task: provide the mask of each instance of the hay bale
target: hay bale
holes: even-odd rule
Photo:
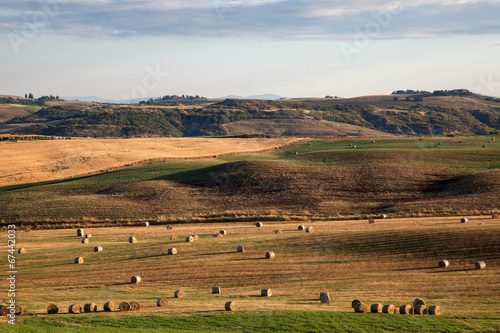
[[[351,303],[351,307],[354,308],[355,308],[356,305],[362,303],[360,300],[356,299],[354,299]]]
[[[92,236],[93,235],[89,233],[84,236],[87,238],[91,238]]]
[[[173,255],[177,254],[177,252],[178,252],[176,248],[172,248],[168,249],[168,254]]]
[[[47,308],[47,314],[56,314],[60,311],[59,310],[58,306],[54,304],[50,304]]]
[[[383,304],[377,303],[375,303],[371,305],[370,308],[371,313],[382,313],[383,308]]]
[[[321,292],[320,295],[320,300],[322,304],[329,304],[330,302],[330,297],[328,292]]]
[[[392,304],[388,304],[390,305],[384,305],[382,309],[382,313],[389,314],[394,314],[396,311],[396,307]]]
[[[144,222],[144,226],[147,227],[149,227],[149,222]]]
[[[381,214],[383,215],[380,215],[380,219],[386,219],[389,217],[385,214]]]
[[[306,230],[307,233],[313,233],[314,232],[314,228],[312,227],[308,227]]]
[[[137,284],[142,282],[142,278],[140,276],[136,275],[137,276],[132,276],[131,279],[131,283],[133,284]]]
[[[0,305],[0,316],[6,316],[8,315],[10,311],[8,307],[5,305]]]
[[[168,299],[164,297],[160,298],[159,298],[156,303],[158,307],[164,307],[168,305]]]
[[[465,218],[465,217],[461,219],[461,223],[464,223],[468,222],[468,218]]]
[[[261,296],[264,297],[268,297],[272,296],[272,292],[271,289],[262,289],[261,292]]]
[[[104,311],[109,312],[116,311],[117,307],[117,305],[116,303],[112,301],[109,301],[105,303],[103,307],[104,309]]]
[[[186,238],[186,242],[193,242],[194,240],[195,239],[191,236],[187,236]]]
[[[133,311],[139,311],[141,308],[140,303],[136,302],[137,301],[132,301],[130,304],[130,310]]]
[[[190,235],[192,236],[194,241],[199,240],[199,236],[197,235]]]
[[[84,236],[84,230],[83,228],[79,228],[78,230],[77,228],[77,236],[82,237]]]
[[[79,264],[85,263],[84,262],[84,261],[83,257],[78,257],[74,259],[74,263]]]
[[[215,234],[212,236],[215,238],[220,238],[224,236],[223,234],[219,233]]]
[[[428,314],[428,311],[426,306],[424,305],[415,305],[413,313],[416,315],[424,315]]]
[[[299,231],[301,231],[305,230],[306,227],[303,225],[299,225],[298,228]]]
[[[232,301],[225,303],[225,307],[226,311],[237,311],[238,309],[238,305],[235,301]]]
[[[226,230],[220,230],[220,232],[219,233],[223,235],[226,235],[227,234]]]
[[[130,236],[128,241],[130,242],[128,243],[137,243],[137,238],[133,236]]]
[[[179,238],[177,236],[173,235],[170,237],[170,240],[176,240]]]
[[[244,246],[243,245],[239,245],[237,248],[237,252],[246,252],[244,250]]]
[[[27,253],[27,249],[25,248],[19,248],[18,251],[19,254],[22,254]]]
[[[493,213],[492,216],[493,219],[499,219],[500,217],[500,215],[497,213]]]
[[[411,305],[407,304],[408,305],[402,305],[399,310],[400,314],[407,315],[411,314],[412,313],[412,309]]]
[[[130,303],[126,302],[123,302],[119,304],[119,310],[122,311],[130,311],[131,307]]]
[[[25,232],[31,232],[31,229],[29,227],[25,229]]]
[[[281,230],[275,230],[275,234],[281,234],[284,232]]]
[[[172,225],[168,225],[166,226],[167,230],[172,230],[173,228],[173,226]]]
[[[475,266],[477,270],[481,270],[486,268],[486,263],[483,261],[479,261],[475,263]]]
[[[175,290],[174,297],[177,298],[184,298],[185,296],[185,292],[182,290],[177,290],[176,292]]]
[[[355,313],[365,313],[369,311],[369,306],[363,303],[359,303],[355,305],[354,309]]]
[[[370,224],[374,224],[375,223],[375,219],[371,218],[368,220],[369,225]]]
[[[272,251],[268,251],[270,252],[266,252],[266,259],[274,259],[275,257],[275,253]]]
[[[441,315],[442,313],[443,312],[441,307],[440,306],[432,305],[428,307],[428,313],[431,315]]]
[[[415,298],[413,301],[413,305],[414,307],[418,305],[425,305],[425,301],[421,298]]]
[[[70,305],[68,309],[68,311],[69,313],[78,314],[81,312],[81,305],[77,303]]]
[[[81,241],[82,244],[86,244],[89,243],[89,239],[87,238],[83,238]]]
[[[219,286],[215,286],[213,287],[212,288],[212,294],[220,294],[221,292],[221,288]]]
[[[20,316],[23,312],[23,310],[21,306],[17,305],[15,305],[14,312],[15,316]]]
[[[99,246],[94,247],[94,252],[99,252],[103,251],[103,247],[99,245]]]
[[[444,259],[442,260],[438,263],[438,264],[440,268],[445,268],[449,267],[450,264],[448,260]]]
[[[263,226],[263,223],[261,222],[256,222],[255,224],[256,228],[257,226],[258,228]]]
[[[94,303],[88,303],[84,305],[84,312],[87,313],[93,312],[97,312],[97,305]]]

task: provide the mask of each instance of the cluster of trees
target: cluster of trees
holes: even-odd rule
[[[11,104],[32,105],[37,105],[44,106],[47,101],[55,101],[60,100],[59,96],[42,96],[38,98],[35,99],[31,93],[29,94],[25,94],[25,99],[19,98],[15,98],[10,96],[8,97],[0,97],[0,104]]]
[[[4,136],[0,137],[0,141],[16,141],[14,142],[21,141],[26,141],[47,140],[53,140],[60,139],[58,140],[64,139],[68,140],[72,138],[71,137],[67,137],[61,138],[63,137],[43,136],[36,135],[32,136],[28,136],[12,135],[10,136]]]
[[[175,104],[179,103],[186,104],[201,104],[210,102],[206,97],[204,97],[197,95],[194,96],[190,95],[182,95],[166,95],[161,97],[155,98],[151,98],[146,101],[142,101],[138,104],[145,105],[152,105],[171,104]]]
[[[412,90],[408,89],[406,90],[400,90],[394,91],[393,90],[392,95],[405,95],[422,94],[432,94],[428,91],[422,90]]]

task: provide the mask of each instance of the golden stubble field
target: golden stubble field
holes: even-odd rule
[[[250,138],[246,139],[232,138],[155,138],[112,139],[74,138],[70,140],[57,140],[4,142],[0,143],[0,186],[67,178],[103,172],[109,169],[122,168],[129,164],[142,162],[152,159],[182,159],[211,158],[216,155],[220,155],[257,152],[292,143],[301,140],[296,138]]]
[[[17,255],[16,301],[25,309],[25,316],[45,315],[49,303],[58,304],[62,316],[68,312],[68,305],[95,302],[101,315],[104,302],[138,301],[143,308],[138,312],[113,312],[105,315],[120,316],[153,314],[174,315],[224,311],[225,301],[236,300],[243,311],[291,310],[351,312],[350,303],[356,297],[368,304],[379,303],[399,305],[408,304],[416,297],[423,297],[429,305],[441,305],[446,315],[462,314],[488,316],[500,316],[500,258],[499,253],[500,223],[489,216],[470,217],[465,225],[456,217],[422,218],[377,220],[375,224],[368,224],[366,220],[303,223],[314,228],[313,234],[297,230],[299,223],[265,223],[260,229],[251,223],[180,224],[167,231],[166,225],[85,229],[85,233],[91,233],[90,243],[83,244],[75,229],[16,231],[16,246],[27,248],[27,253]],[[319,294],[326,291],[330,292],[332,304],[320,304]],[[156,299],[167,296],[169,303],[167,307],[157,308]],[[475,261],[484,260],[487,265],[486,270],[475,270]],[[437,268],[440,259],[448,259],[452,265],[444,269]],[[141,275],[143,282],[134,286],[129,280],[135,275]],[[175,299],[174,292],[180,288],[186,292],[186,298]],[[273,296],[259,297],[262,288],[271,288]],[[185,242],[185,236],[198,235],[200,239],[192,243]],[[266,251],[275,251],[275,260],[265,259]],[[221,286],[221,295],[211,294],[212,286]],[[222,229],[228,233],[223,238],[212,237]],[[79,255],[86,261],[80,265],[72,263]],[[133,245],[128,242],[129,236],[135,236],[139,241]],[[168,255],[168,248],[178,249],[177,255]],[[236,252],[238,244],[245,246],[245,253]],[[96,245],[103,246],[103,252],[93,252]],[[4,279],[1,285],[4,290],[8,287]],[[169,240],[172,235],[178,236],[178,240]],[[7,302],[5,292],[0,301]]]

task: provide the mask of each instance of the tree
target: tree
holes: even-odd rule
[[[30,93],[28,97],[28,98],[33,99],[34,98],[32,93]]]
[[[29,95],[25,94],[25,98],[28,98],[28,96]]]

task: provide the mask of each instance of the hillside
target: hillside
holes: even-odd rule
[[[328,99],[252,100],[228,99],[217,102],[203,99],[203,104],[184,106],[176,104],[120,105],[63,101],[46,101],[36,109],[31,109],[30,114],[12,112],[15,108],[12,100],[5,99],[0,110],[0,134],[28,134],[81,137],[169,137],[258,134],[301,137],[350,135],[365,136],[379,136],[381,132],[393,134],[416,135],[473,135],[488,135],[500,132],[500,102],[496,99],[490,99],[475,95],[459,96],[443,96],[430,94],[416,97],[408,95],[369,96],[346,99]],[[16,103],[29,102],[18,99]]]

